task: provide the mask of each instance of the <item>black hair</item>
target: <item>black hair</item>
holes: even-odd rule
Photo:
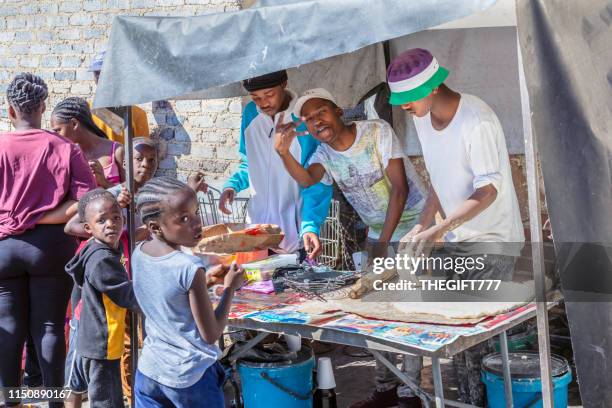
[[[147,182],[139,189],[135,199],[136,210],[139,214],[143,224],[151,220],[157,220],[161,214],[162,210],[162,203],[168,196],[190,187],[188,185],[177,179],[165,176],[153,178]]]
[[[243,86],[247,92],[252,92],[263,89],[271,88],[276,86],[280,86],[288,80],[288,76],[286,70],[279,71],[266,74],[256,77],[247,79],[242,82]]]
[[[97,188],[84,194],[81,198],[78,203],[78,213],[80,222],[86,222],[85,218],[87,209],[92,203],[98,200],[106,200],[111,201],[117,203],[116,198],[113,194],[104,189],[101,188]]]
[[[21,113],[26,114],[30,114],[40,106],[48,96],[48,89],[46,84],[42,78],[30,73],[20,73],[14,77],[7,89],[7,100],[12,107]]]
[[[78,97],[68,97],[57,104],[52,113],[54,117],[65,123],[69,122],[73,118],[86,127],[91,132],[102,138],[108,138],[106,134],[94,123],[91,111],[89,105],[85,99]]]

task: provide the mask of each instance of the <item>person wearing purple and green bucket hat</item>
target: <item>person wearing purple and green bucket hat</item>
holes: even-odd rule
[[[430,96],[445,81],[449,74],[448,70],[440,66],[438,62],[432,54],[426,50],[417,48],[404,52],[397,57],[388,68],[388,83],[391,91],[391,95],[389,101],[390,105],[402,105],[421,100]]]
[[[462,279],[496,279],[509,280],[513,273],[516,259],[524,242],[524,233],[503,130],[497,115],[484,101],[475,96],[454,91],[444,84],[449,74],[429,51],[417,48],[405,51],[392,61],[387,72],[389,86],[391,91],[390,104],[399,106],[412,116],[431,183],[429,194],[419,221],[409,233],[401,240],[420,253],[425,244],[442,240],[454,243],[487,243],[485,270],[469,270],[460,275]],[[479,406],[484,406],[484,387],[480,380],[481,357],[491,351],[488,344],[479,344],[455,356],[453,362],[458,379],[461,402]],[[437,212],[445,218],[439,223],[434,222]]]

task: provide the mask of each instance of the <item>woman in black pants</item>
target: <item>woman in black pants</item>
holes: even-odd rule
[[[37,354],[45,387],[63,387],[65,350],[64,320],[72,283],[71,279],[64,271],[64,266],[74,253],[77,242],[63,233],[63,225],[76,211],[76,202],[86,192],[95,187],[95,181],[80,149],[58,134],[40,129],[47,95],[47,86],[41,78],[31,74],[18,74],[7,88],[9,118],[15,130],[7,133],[0,133],[0,387],[15,387],[20,385],[20,370],[23,346],[29,333]],[[63,403],[53,403],[49,407],[62,407]]]

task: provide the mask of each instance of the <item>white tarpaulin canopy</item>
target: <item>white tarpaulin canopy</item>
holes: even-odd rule
[[[381,46],[372,45],[420,31],[479,12],[494,4],[496,0],[431,0],[424,2],[397,0],[268,0],[255,3],[251,8],[239,11],[218,13],[194,17],[134,17],[122,16],[115,18],[109,41],[104,65],[94,102],[94,107],[124,106],[159,100],[239,96],[243,92],[237,81],[275,71],[299,66],[301,70],[290,73],[292,84],[295,75],[304,77],[304,82],[316,72],[318,84],[335,93],[341,105],[352,106],[368,90],[385,79]],[[363,63],[350,73],[343,69],[342,59],[356,58]],[[324,61],[315,68],[305,65],[341,55],[334,63]]]

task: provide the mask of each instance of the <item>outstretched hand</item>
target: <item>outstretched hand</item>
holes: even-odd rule
[[[121,192],[120,193],[117,198],[117,200],[121,208],[126,208],[130,205],[132,201],[132,197],[131,195],[125,186],[122,186]]]
[[[232,214],[231,206],[234,200],[235,194],[235,190],[231,188],[225,188],[222,193],[219,200],[219,210],[224,214],[228,215]]]
[[[284,112],[280,114],[280,115],[274,130],[275,134],[274,147],[277,152],[281,157],[289,154],[290,147],[295,137],[304,136],[309,132],[304,131],[298,133],[297,128],[302,122],[295,123],[291,121],[288,123],[284,123]]]
[[[322,251],[322,247],[318,235],[312,232],[308,232],[303,235],[304,248],[308,256],[307,256],[309,260],[315,260],[319,256]]]
[[[408,233],[400,241],[403,247],[413,256],[428,256],[435,246],[437,241],[439,241],[443,236],[445,231],[436,225],[425,230],[421,225],[417,225]]]
[[[197,192],[202,192],[206,193],[208,190],[208,185],[204,179],[204,174],[199,171],[198,172],[190,174],[188,177],[187,183],[191,188]]]

